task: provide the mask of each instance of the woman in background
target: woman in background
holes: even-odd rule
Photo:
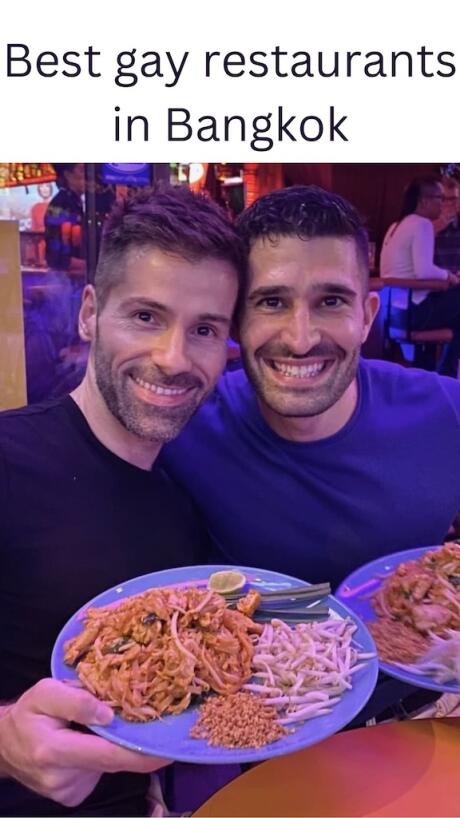
[[[434,175],[414,179],[405,191],[400,216],[389,228],[384,239],[380,261],[381,277],[389,277],[440,280],[448,282],[449,289],[431,293],[427,290],[417,290],[412,293],[411,316],[411,328],[417,330],[450,328],[454,335],[452,342],[447,346],[439,370],[441,374],[457,377],[458,363],[460,356],[460,281],[458,271],[452,272],[435,265],[433,261],[435,240],[433,222],[438,219],[441,213],[443,198],[443,187]],[[392,306],[398,310],[408,310],[408,290],[395,288],[392,295]]]

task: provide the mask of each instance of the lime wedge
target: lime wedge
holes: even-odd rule
[[[233,592],[242,588],[246,582],[246,577],[242,572],[234,570],[224,570],[211,574],[208,581],[208,588],[222,594]]]

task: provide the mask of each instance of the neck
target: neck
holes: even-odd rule
[[[101,394],[97,385],[93,368],[90,362],[82,383],[70,394],[78,406],[96,438],[110,451],[130,464],[147,471],[151,469],[161,449],[161,444],[138,438],[126,429],[112,414],[108,408]]]
[[[309,417],[285,417],[273,411],[265,404],[259,401],[259,406],[264,419],[273,431],[282,438],[294,442],[312,442],[331,437],[342,429],[350,419],[357,405],[358,391],[356,377],[339,400],[332,406],[324,412],[318,415]]]

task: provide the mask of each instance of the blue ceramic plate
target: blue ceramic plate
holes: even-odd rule
[[[374,690],[378,673],[378,659],[368,660],[366,667],[354,674],[352,690],[345,692],[341,700],[329,714],[312,719],[297,727],[293,733],[259,749],[232,749],[209,746],[205,740],[189,738],[189,732],[197,717],[197,707],[191,707],[181,714],[146,723],[133,723],[116,716],[108,727],[91,727],[97,734],[125,747],[144,753],[187,762],[224,764],[231,763],[254,762],[286,754],[316,743],[337,732],[354,719],[366,703]],[[94,598],[71,618],[59,635],[54,646],[51,663],[52,676],[60,680],[77,678],[74,670],[63,663],[64,643],[82,630],[84,611],[91,606],[102,606],[153,587],[172,585],[181,583],[205,585],[210,574],[216,571],[234,568],[243,572],[248,579],[248,586],[257,588],[263,591],[275,591],[307,584],[292,577],[256,568],[216,565],[179,568],[150,574],[130,580],[103,593]],[[341,617],[350,616],[358,627],[353,641],[365,652],[375,653],[375,645],[367,629],[349,609],[332,597],[327,598],[328,607]]]
[[[436,546],[414,549],[394,553],[368,563],[358,569],[346,578],[337,590],[336,595],[339,600],[350,607],[357,616],[365,622],[372,622],[378,618],[371,604],[370,594],[380,587],[384,578],[393,572],[401,563],[417,559],[428,551],[433,550]],[[408,672],[391,663],[379,662],[381,670],[399,680],[425,689],[429,689],[441,692],[460,693],[460,684],[453,682],[439,684],[431,677]]]

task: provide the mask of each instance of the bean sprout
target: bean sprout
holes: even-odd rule
[[[374,654],[361,653],[352,643],[352,638],[357,626],[349,619],[331,618],[323,622],[299,623],[292,629],[285,622],[275,619],[265,626],[261,635],[257,638],[253,660],[253,678],[243,689],[264,696],[263,701],[276,707],[280,715],[279,722],[284,725],[291,724],[329,713],[340,700],[343,693],[352,688],[352,675],[364,666],[362,660],[373,658]]]

